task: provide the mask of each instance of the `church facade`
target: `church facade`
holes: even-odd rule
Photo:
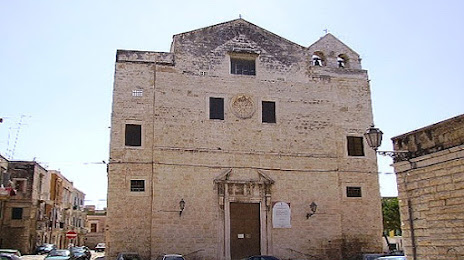
[[[242,19],[238,19],[174,36],[170,52],[117,50],[115,67],[110,154],[108,174],[107,255],[111,258],[122,252],[137,252],[145,259],[154,259],[164,253],[184,254],[187,259],[238,259],[251,255],[274,255],[283,259],[355,259],[365,253],[381,252],[382,222],[376,156],[363,139],[363,133],[373,122],[368,73],[362,69],[359,55],[331,34],[327,34],[308,47],[296,44]]]

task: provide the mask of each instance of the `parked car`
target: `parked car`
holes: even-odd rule
[[[242,259],[243,260],[280,260],[277,257],[265,255],[255,255],[257,256],[252,256]]]
[[[96,253],[97,252],[101,252],[105,251],[106,246],[105,243],[98,243],[95,248]]]
[[[383,256],[378,258],[376,259],[378,260],[406,260],[406,256]]]
[[[167,254],[160,256],[156,259],[159,260],[185,260],[185,259],[182,255],[176,254]]]
[[[15,249],[0,249],[0,253],[11,254],[13,254],[19,257],[21,257],[21,254],[19,250]]]
[[[3,260],[21,260],[21,258],[15,254],[4,253],[0,253],[0,259]]]
[[[43,244],[38,246],[37,245],[35,252],[35,254],[48,254],[51,250],[56,249],[56,246],[53,244]]]
[[[74,260],[74,258],[70,251],[71,250],[65,249],[53,249],[55,250],[51,250],[45,258],[45,260]]]
[[[141,260],[141,258],[138,253],[134,252],[123,252],[119,253],[116,259],[117,260]]]
[[[71,247],[70,250],[72,254],[74,259],[83,260],[90,260],[91,258],[91,253],[89,248],[84,246],[80,247]]]

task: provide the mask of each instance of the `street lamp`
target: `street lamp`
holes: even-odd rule
[[[181,216],[183,211],[185,208],[185,202],[182,198],[179,202],[180,211],[179,212],[179,216]]]
[[[408,160],[411,159],[411,153],[408,151],[378,151],[378,147],[380,147],[382,140],[383,133],[378,127],[377,129],[374,125],[370,125],[372,126],[365,131],[364,136],[369,146],[377,153],[381,155],[388,156],[392,157],[394,161]]]
[[[310,217],[316,213],[317,208],[317,204],[314,202],[313,201],[310,205],[310,208],[311,212],[309,213],[307,213],[306,218],[309,219],[309,217]]]

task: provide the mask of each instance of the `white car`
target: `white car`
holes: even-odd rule
[[[176,254],[165,254],[165,255],[158,257],[157,260],[185,260],[185,259],[182,255]]]
[[[406,256],[384,256],[382,257],[376,258],[376,260],[406,260]]]
[[[96,253],[97,252],[101,252],[105,251],[106,246],[105,243],[98,243],[95,248]]]

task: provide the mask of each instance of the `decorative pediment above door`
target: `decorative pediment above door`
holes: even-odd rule
[[[230,202],[265,202],[266,207],[269,207],[271,202],[271,187],[274,182],[275,181],[262,171],[254,169],[234,169],[230,168],[225,170],[214,179],[219,197],[219,205],[222,207],[225,201]]]

